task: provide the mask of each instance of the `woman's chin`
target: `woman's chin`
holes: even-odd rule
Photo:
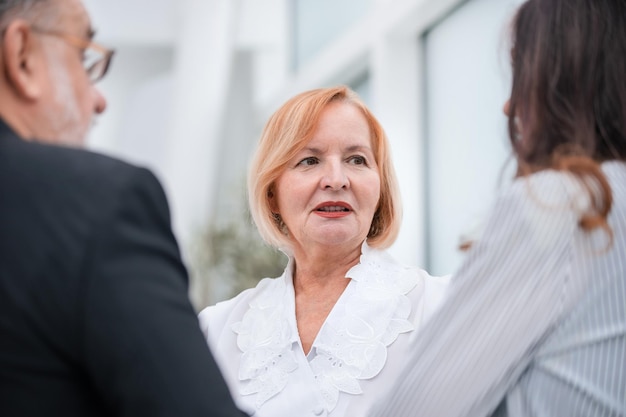
[[[339,231],[334,231],[325,233],[317,237],[316,242],[320,245],[325,247],[334,248],[338,250],[345,249],[352,249],[356,246],[360,246],[365,238],[359,235],[355,235],[354,233],[343,233]]]

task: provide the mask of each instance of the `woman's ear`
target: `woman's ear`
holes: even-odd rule
[[[13,21],[6,27],[0,52],[2,55],[1,60],[6,81],[10,88],[12,88],[17,95],[26,100],[35,100],[41,95],[42,89],[39,71],[46,67],[42,62],[42,56],[41,43],[36,39],[27,21],[19,19]]]
[[[274,214],[278,214],[279,212],[273,187],[270,187],[270,188],[267,193],[268,202],[269,202],[270,209]]]

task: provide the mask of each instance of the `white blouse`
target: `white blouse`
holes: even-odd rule
[[[322,326],[308,355],[304,354],[296,326],[294,289],[292,280],[293,258],[288,264],[282,276],[274,279],[264,278],[255,288],[247,290],[232,299],[204,309],[199,316],[201,327],[237,404],[241,409],[254,416],[282,417],[307,416],[357,417],[363,415],[402,370],[409,343],[416,331],[436,309],[443,298],[448,281],[448,277],[431,277],[425,271],[399,264],[385,252],[370,247],[364,242],[360,263],[351,268],[346,275],[350,282]]]

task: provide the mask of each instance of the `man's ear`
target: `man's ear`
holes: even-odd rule
[[[28,23],[23,20],[19,19],[13,21],[6,27],[0,52],[2,55],[2,62],[4,72],[7,82],[16,94],[27,100],[36,100],[41,94],[41,86],[38,72],[44,67],[41,62],[41,55],[40,44],[34,35]]]

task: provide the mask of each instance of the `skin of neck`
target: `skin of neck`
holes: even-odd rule
[[[309,354],[315,339],[325,321],[351,280],[345,277],[347,271],[359,262],[361,253],[361,244],[346,248],[338,247],[318,246],[304,250],[296,250],[294,254],[294,266],[293,281],[295,296],[295,306],[296,320],[302,348],[305,355]]]
[[[361,244],[356,246],[344,249],[332,247],[321,247],[310,250],[296,250],[294,254],[294,288],[297,295],[303,295],[308,293],[317,294],[321,292],[336,291],[343,291],[349,282],[345,277],[347,271],[359,262],[361,253]]]

